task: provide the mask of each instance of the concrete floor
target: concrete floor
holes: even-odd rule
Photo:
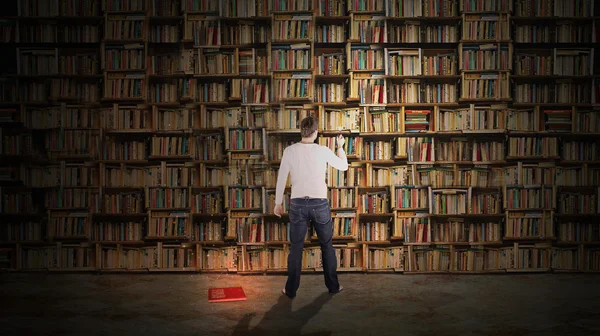
[[[580,274],[443,275],[340,274],[340,281],[345,287],[343,292],[333,297],[327,294],[321,274],[303,274],[298,295],[293,301],[280,294],[286,278],[282,276],[245,276],[221,274],[134,274],[122,275],[50,274],[1,274],[0,279],[0,335],[276,335],[571,335],[600,335],[600,276]],[[210,286],[243,286],[248,297],[247,301],[223,303],[207,303],[207,291]]]

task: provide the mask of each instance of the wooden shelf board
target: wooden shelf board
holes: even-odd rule
[[[385,78],[393,80],[412,79],[434,80],[442,80],[455,79],[459,79],[462,77],[459,75],[409,75],[405,76],[399,75],[385,75]]]
[[[189,241],[189,237],[185,236],[145,236],[144,239],[153,240],[176,240]]]
[[[463,18],[460,16],[446,16],[442,17],[438,16],[427,16],[405,17],[394,17],[386,16],[385,20],[394,22],[395,21],[409,21],[442,22],[457,22],[461,20]]]
[[[469,242],[469,245],[472,246],[493,246],[504,245],[506,244],[502,241],[491,241],[487,242]]]
[[[578,269],[557,269],[553,268],[550,270],[554,273],[578,273],[582,271]]]
[[[267,44],[268,43],[251,43],[251,44],[229,45],[194,45],[193,48],[198,49],[239,49],[262,48],[266,48]],[[195,41],[191,40],[182,40],[182,43],[192,43]]]
[[[503,237],[504,240],[517,241],[553,241],[557,239],[556,237],[538,237],[534,236],[522,237],[508,237],[507,236]]]
[[[24,273],[35,272],[47,271],[50,269],[43,267],[39,267],[41,268],[24,268],[18,269],[18,272],[26,272]]]
[[[188,163],[198,164],[215,165],[220,165],[225,164],[228,162],[225,160],[190,160],[192,161],[188,161]]]
[[[561,158],[558,156],[545,156],[541,155],[537,156],[533,155],[531,156],[508,156],[507,155],[506,160],[518,160],[522,161],[533,160],[558,160]]]
[[[149,211],[157,212],[172,211],[179,211],[177,212],[184,211],[189,211],[192,209],[188,207],[173,207],[159,208],[147,207],[146,209]],[[173,188],[184,189],[188,187],[152,187],[155,188]]]
[[[55,236],[50,238],[52,242],[67,241],[78,241],[85,240],[85,241],[89,240],[89,236],[87,235],[74,235],[72,236]]]
[[[27,21],[100,21],[104,19],[104,16],[66,16],[60,15],[58,16],[20,16],[14,17],[10,20]]]
[[[43,213],[9,213],[4,212],[0,213],[0,218],[18,217],[25,218],[41,218],[45,216],[45,214]]]
[[[594,106],[594,104],[586,103],[531,103],[517,102],[513,102],[512,105],[516,107],[534,107],[538,106],[543,107],[584,107],[590,108]]]
[[[107,129],[104,131],[106,135],[112,134],[143,134],[152,133],[156,130],[154,129]]]
[[[391,245],[395,243],[388,241],[358,241],[355,243],[359,244],[368,245]]]
[[[596,219],[600,218],[600,214],[585,214],[579,213],[577,214],[554,214],[554,217],[559,218],[580,218],[584,219],[585,218]]]
[[[284,40],[278,39],[274,39],[270,42],[273,44],[288,44],[307,43],[311,44],[311,40],[309,39],[282,39]]]
[[[359,219],[362,218],[369,218],[386,217],[392,217],[395,215],[392,213],[360,213],[359,215]]]
[[[150,16],[148,17],[150,21],[166,21],[183,20],[184,18],[184,16]]]
[[[229,269],[225,268],[221,269],[200,269],[200,272],[205,273],[224,273],[235,272],[234,270],[230,271]]]
[[[456,217],[461,218],[504,218],[504,214],[430,214],[429,216],[431,217],[448,218]]]
[[[227,152],[234,153],[243,153],[258,152],[262,152],[263,150],[263,148],[257,148],[255,149],[226,149]]]
[[[264,209],[260,208],[230,208],[230,211],[261,211]]]
[[[459,43],[478,44],[498,43],[513,43],[513,41],[512,40],[496,39],[475,40],[462,40],[462,38],[459,42]]]
[[[314,70],[313,68],[300,69],[296,69],[291,68],[287,69],[283,69],[271,70],[271,73],[278,74],[276,73],[281,73],[298,72],[302,72],[304,73],[309,72],[312,74]]]
[[[489,102],[511,102],[513,98],[461,98],[460,97],[459,102],[463,102],[468,103],[470,102],[474,103]]]
[[[190,155],[167,155],[163,156],[159,155],[151,155],[147,158],[150,160],[192,160],[194,156]]]
[[[272,19],[271,16],[238,16],[236,17],[220,17],[220,20],[227,21],[269,21]]]
[[[402,208],[392,207],[392,210],[401,211],[427,211],[430,209],[428,208]],[[397,216],[400,217],[406,217],[404,216]],[[431,214],[427,214],[428,216]],[[414,188],[417,189],[419,188]]]
[[[100,74],[91,75],[69,74],[50,74],[48,75],[12,75],[7,77],[13,77],[19,79],[44,79],[61,78],[84,79],[82,80],[89,79],[102,79],[104,75]],[[53,97],[54,100],[63,98],[68,99],[79,99],[76,97]]]
[[[462,130],[461,133],[465,135],[469,135],[471,134],[478,135],[482,134],[491,135],[503,135],[508,131],[504,129],[492,129],[490,130]]]
[[[301,133],[299,129],[282,129],[280,130],[268,130],[267,133],[269,135],[284,135],[288,134],[296,136]]]
[[[525,80],[529,79],[536,80],[548,80],[573,79],[588,80],[593,78],[596,76],[588,75],[590,76],[584,75],[586,76],[568,75],[511,75],[510,78],[518,80],[521,79]]]
[[[333,80],[338,79],[349,79],[351,75],[347,74],[317,74],[313,76],[315,77],[315,79]]]
[[[145,165],[149,163],[149,161],[147,160],[98,160],[99,163],[106,164],[113,164],[117,165],[123,163],[123,164],[138,165]]]
[[[349,16],[327,16],[317,15],[316,14],[315,19],[317,22],[322,21],[320,22],[339,21],[346,21],[351,19],[351,17]]]
[[[146,15],[150,12],[147,10],[118,10],[116,11],[108,10],[106,11],[105,11],[107,15],[119,15],[130,14],[128,15],[137,14],[141,14]]]
[[[205,214],[201,213],[192,213],[191,215],[194,217],[204,218],[217,217],[225,217],[228,215],[225,213]]]
[[[508,69],[468,69],[464,70],[459,70],[463,73],[511,73],[512,70]],[[513,77],[514,76],[509,77],[512,79]]]
[[[225,240],[221,240],[219,241],[196,241],[192,242],[193,244],[206,245],[230,245],[229,243],[224,241]]]
[[[98,271],[101,273],[147,273],[150,271],[146,268],[134,269],[121,268],[123,269],[99,269]]]
[[[266,213],[268,214],[264,214],[263,217],[269,219],[278,219],[289,218],[289,214],[287,213],[283,213],[281,214],[281,218],[272,213]]]
[[[451,271],[451,273],[462,274],[481,274],[500,273],[506,273],[506,270],[502,269],[490,269],[490,270],[470,271],[455,270]]]
[[[24,240],[19,240],[17,241],[0,241],[0,245],[15,245],[19,244],[24,245],[45,245],[49,243],[42,240],[28,240],[30,241]]]
[[[93,241],[90,243],[94,244],[107,245],[144,245],[148,244],[148,242],[142,241]]]
[[[291,244],[290,241],[268,241],[264,243],[266,247],[267,246],[286,245],[290,245]],[[310,243],[310,241],[306,242],[304,243]]]
[[[197,272],[197,268],[195,267],[183,267],[181,268],[151,268],[150,267],[149,272]]]
[[[106,44],[129,44],[140,43],[144,44],[148,41],[145,39],[105,39],[101,41]],[[142,72],[144,71],[143,69]]]
[[[249,270],[247,271],[237,271],[237,274],[240,275],[261,275],[265,273],[265,270]]]
[[[142,218],[147,217],[147,214],[143,213],[92,213],[91,215],[96,218]]]
[[[511,20],[518,23],[524,22],[527,23],[548,22],[549,21],[579,21],[577,22],[586,21],[592,21],[596,18],[592,17],[569,17],[547,16],[539,16],[511,16]]]
[[[141,97],[122,98],[116,97],[107,97],[99,99],[102,102],[108,102],[106,103],[112,102],[116,103],[135,102],[145,102],[145,98]]]
[[[187,136],[192,135],[193,132],[192,129],[181,129],[163,130],[159,130],[161,129],[157,130],[152,134],[161,135],[171,135],[178,136],[176,135]]]
[[[561,246],[583,245],[585,246],[588,245],[600,245],[600,241],[587,241],[583,242],[579,241],[558,241],[554,244]]]
[[[88,160],[92,160],[94,155],[90,154],[70,154],[54,153],[50,153],[50,156],[55,159],[61,159],[68,160],[72,159],[73,160],[83,160],[87,159]]]
[[[397,162],[394,160],[365,160],[359,159],[355,162],[359,163],[363,163],[380,164],[393,164]]]
[[[368,273],[389,273],[400,272],[404,272],[404,270],[397,270],[393,268],[387,268],[383,269],[375,268],[369,268],[365,270]]]
[[[516,269],[512,268],[514,269],[506,269],[506,272],[511,273],[517,273],[521,272],[525,273],[542,272],[548,272],[552,269],[548,268],[532,268]]]
[[[95,267],[67,267],[61,268],[63,267],[59,267],[57,268],[49,268],[48,271],[51,272],[77,272],[90,271],[94,271],[98,269]]]

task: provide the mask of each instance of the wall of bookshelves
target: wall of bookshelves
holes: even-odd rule
[[[285,147],[299,140],[298,121],[311,113],[319,118],[319,144],[334,148],[336,134],[345,134],[349,171],[328,170],[327,182],[334,226],[334,241],[339,271],[419,273],[569,272],[600,272],[600,55],[596,47],[600,32],[600,8],[586,0],[296,0],[26,0],[2,2],[0,22],[0,126],[0,268],[17,271],[101,271],[113,272],[170,271],[262,273],[285,272],[289,250],[289,216],[272,216],[278,167]],[[311,228],[305,239],[303,271],[321,272],[319,243]],[[289,184],[284,199],[284,214],[289,208]]]

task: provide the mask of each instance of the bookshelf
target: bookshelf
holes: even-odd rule
[[[349,164],[348,171],[328,170],[327,182],[334,227],[334,243],[339,271],[417,273],[599,272],[600,162],[597,137],[600,133],[600,58],[597,48],[600,8],[593,1],[497,0],[304,1],[256,0],[87,0],[15,1],[0,20],[0,47],[3,51],[0,75],[0,261],[0,267],[14,271],[187,272],[237,272],[241,274],[285,273],[289,248],[289,179],[281,218],[272,215],[277,174],[284,148],[298,140],[300,120],[310,114],[319,117],[319,144],[333,148],[335,135],[343,133]],[[303,272],[322,272],[317,236],[309,226],[305,242]]]

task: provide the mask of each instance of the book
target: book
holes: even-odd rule
[[[244,291],[242,287],[231,287],[227,288],[209,288],[208,295],[208,302],[222,302],[239,301],[246,300],[246,296]]]

